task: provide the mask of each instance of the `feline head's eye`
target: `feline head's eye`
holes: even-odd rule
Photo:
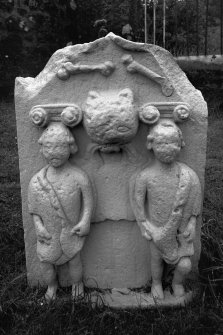
[[[119,132],[124,133],[130,130],[130,128],[126,126],[118,126],[117,129]]]

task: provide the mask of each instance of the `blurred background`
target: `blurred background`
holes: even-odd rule
[[[8,94],[13,91],[14,81],[15,76],[36,76],[44,66],[54,51],[67,45],[92,41],[111,32],[133,41],[153,43],[165,47],[175,56],[202,55],[218,55],[223,53],[223,1],[219,0],[0,0],[0,97]]]

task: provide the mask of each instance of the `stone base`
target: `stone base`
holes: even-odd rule
[[[172,295],[168,290],[164,292],[165,297],[164,300],[154,299],[150,293],[138,292],[132,291],[128,289],[113,289],[109,292],[105,291],[102,293],[97,291],[91,292],[91,299],[92,303],[98,306],[104,305],[113,308],[121,309],[132,308],[146,308],[150,309],[159,307],[163,308],[170,307],[183,307],[190,302],[191,302],[195,295],[192,291],[187,292],[183,297],[177,298]]]

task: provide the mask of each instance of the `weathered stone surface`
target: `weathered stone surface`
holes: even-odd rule
[[[149,247],[146,239],[142,239],[141,233],[139,228],[135,221],[120,220],[116,221],[107,220],[102,223],[95,223],[91,225],[91,231],[88,237],[82,254],[83,258],[84,272],[85,281],[87,286],[104,288],[121,287],[142,287],[150,279],[148,270],[150,266],[148,257]],[[140,255],[140,257],[135,257],[135,255]],[[146,266],[147,271],[144,270]]]
[[[194,88],[168,52],[157,46],[130,42],[112,34],[88,44],[70,46],[57,51],[51,58],[42,72],[35,78],[17,78],[15,90],[21,181],[23,205],[23,217],[25,236],[28,277],[32,285],[44,282],[36,252],[36,235],[27,205],[27,193],[29,181],[45,165],[37,144],[42,132],[30,122],[29,113],[36,106],[44,109],[53,121],[71,122],[70,125],[78,123],[72,131],[76,140],[79,151],[69,159],[71,165],[76,165],[89,176],[93,189],[95,209],[92,219],[91,231],[82,250],[83,269],[87,285],[114,288],[137,287],[145,285],[151,277],[149,243],[140,233],[130,201],[131,185],[141,171],[153,162],[153,154],[147,150],[145,143],[151,126],[161,117],[179,122],[189,118],[186,122],[178,123],[186,145],[179,154],[178,160],[197,173],[203,192],[206,145],[207,121],[207,108],[200,92]],[[193,269],[197,269],[200,251],[200,228],[201,218],[196,225],[196,236],[193,243],[195,251],[192,257]],[[62,285],[70,283],[67,273],[67,265],[61,265],[58,270]],[[82,113],[83,122],[77,117],[70,116],[70,109],[61,117],[65,107]],[[116,111],[121,110],[123,104],[124,121]],[[90,119],[94,121],[95,131],[91,127]],[[130,118],[125,118],[128,109]]]

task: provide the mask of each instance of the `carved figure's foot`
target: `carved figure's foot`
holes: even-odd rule
[[[151,295],[152,293],[153,298],[163,300],[164,298],[164,294],[162,286],[162,284],[152,284],[151,291]]]
[[[78,282],[80,283],[76,283],[72,285],[72,298],[75,299],[80,298],[84,296],[84,289],[83,282]]]
[[[172,285],[174,296],[178,298],[179,297],[183,297],[185,294],[185,290],[182,284],[172,284]]]
[[[47,291],[45,294],[46,303],[47,301],[48,303],[56,299],[56,295],[57,287],[59,286],[55,285],[51,285],[53,286],[48,286]]]

